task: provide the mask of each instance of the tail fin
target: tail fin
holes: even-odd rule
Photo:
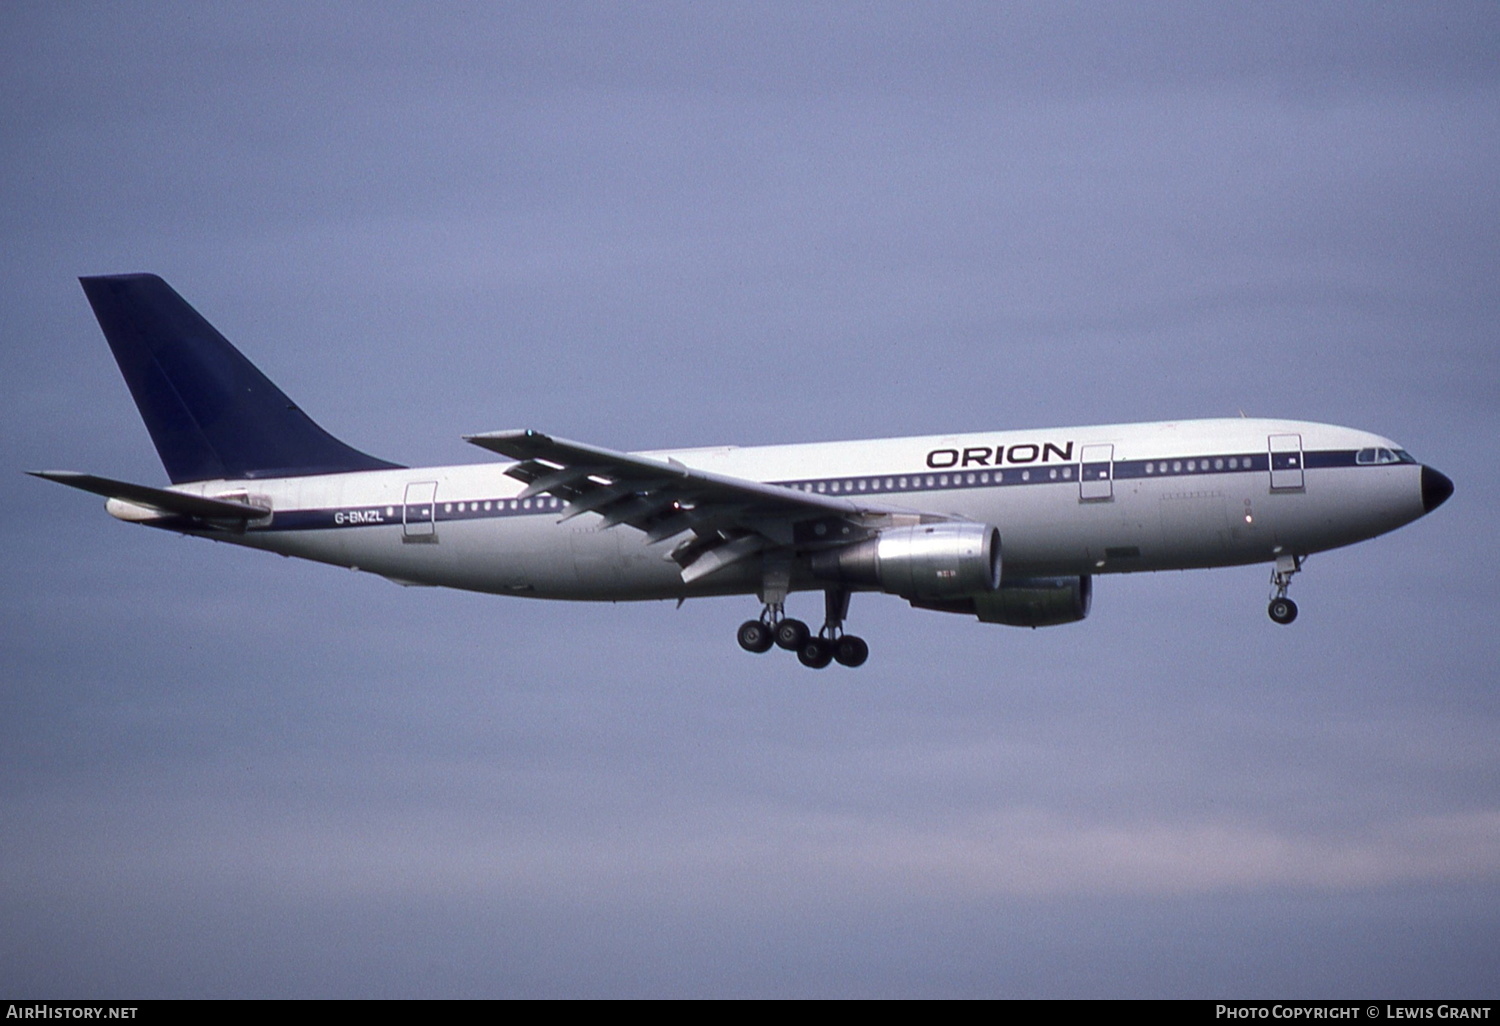
[[[220,478],[256,478],[297,476],[399,467],[349,447],[319,427],[160,277],[150,274],[84,277],[79,279],[173,484]]]

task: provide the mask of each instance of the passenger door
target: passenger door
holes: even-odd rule
[[[1080,458],[1080,501],[1107,501],[1113,498],[1112,482],[1113,472],[1113,444],[1096,444],[1082,446]]]
[[[411,482],[406,486],[403,510],[403,542],[435,543],[437,539],[435,528],[435,495],[437,487],[437,481]]]
[[[1272,491],[1293,491],[1305,488],[1301,434],[1275,434],[1268,437],[1270,476],[1270,487]]]

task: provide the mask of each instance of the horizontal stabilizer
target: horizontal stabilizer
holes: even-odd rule
[[[98,495],[160,510],[166,514],[175,514],[201,519],[228,520],[250,520],[268,516],[271,511],[267,508],[229,500],[207,498],[70,471],[27,471],[30,475],[59,483]]]

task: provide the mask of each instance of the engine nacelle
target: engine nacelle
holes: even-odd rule
[[[912,599],[911,604],[919,608],[974,615],[982,622],[1029,627],[1051,626],[1083,620],[1090,612],[1092,593],[1092,578],[1088,576],[1027,579],[1004,583],[997,591],[967,598],[932,601]]]
[[[911,599],[946,599],[970,596],[986,596],[998,587],[1001,574],[1001,549],[999,531],[991,525],[972,523],[943,523],[886,529],[873,538],[843,548],[815,553],[810,564],[815,576],[855,585],[870,586]]]

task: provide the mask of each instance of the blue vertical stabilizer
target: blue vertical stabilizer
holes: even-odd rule
[[[318,426],[161,278],[151,274],[83,277],[79,279],[173,484],[200,480],[297,476],[395,468],[399,466],[350,448]]]

